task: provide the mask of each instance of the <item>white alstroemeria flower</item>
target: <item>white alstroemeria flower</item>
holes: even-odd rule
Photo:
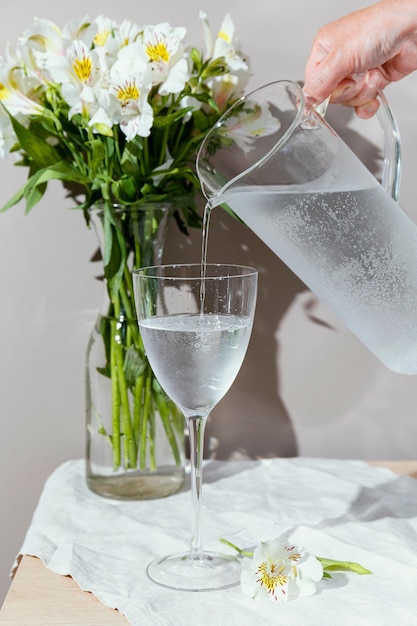
[[[245,152],[251,150],[257,137],[269,135],[275,133],[280,127],[280,121],[272,115],[268,107],[247,100],[243,108],[239,107],[238,111],[227,120],[221,131],[234,140],[237,145]]]
[[[143,43],[145,55],[151,67],[153,75],[153,84],[161,83],[158,92],[162,95],[181,93],[190,75],[187,62],[184,56],[184,48],[182,41],[185,36],[186,32],[185,28],[181,27],[174,28],[167,23],[162,23],[156,26],[149,26],[145,27],[143,35]]]
[[[234,37],[234,32],[235,30],[233,22],[229,14],[227,14],[222,23],[214,44],[213,55],[214,58],[224,57],[229,67],[232,72],[239,71],[247,71],[249,68],[245,59],[241,56],[239,43]]]
[[[75,114],[80,113],[85,117],[91,117],[94,111],[95,96],[94,95],[96,87],[99,83],[101,72],[99,65],[99,60],[94,50],[90,51],[88,46],[83,40],[74,40],[68,48],[64,57],[60,56],[50,57],[45,61],[45,67],[51,76],[53,81],[61,85],[61,92],[64,99],[70,106],[69,118],[71,119]]]
[[[100,16],[91,22],[90,26],[84,34],[82,40],[86,43],[88,47],[97,58],[97,64],[100,68],[102,73],[107,73],[115,61],[120,47],[115,35],[117,29],[117,25],[112,19],[102,16]]]
[[[322,579],[323,569],[320,561],[305,551],[304,547],[289,544],[280,537],[271,541],[263,542],[256,548],[252,560],[244,562],[241,577],[241,585],[243,593],[255,599],[282,603],[296,597],[314,595],[316,588],[316,583]]]
[[[109,39],[113,38],[114,29],[116,25],[114,21],[110,18],[101,15],[94,19],[91,25],[92,36],[92,40],[91,44],[95,47],[105,47]],[[84,37],[82,39],[89,43],[87,39]]]
[[[35,18],[31,26],[25,30],[19,41],[23,46],[33,49],[36,53],[37,59],[42,62],[47,54],[64,55],[64,48],[62,31],[50,20]]]
[[[100,16],[91,22],[91,29],[93,36],[90,47],[94,49],[96,53],[100,58],[100,63],[103,68],[109,71],[112,65],[116,60],[120,49],[133,42],[138,36],[140,29],[129,21],[126,20],[119,25],[112,20],[104,16]]]
[[[139,53],[140,44],[135,43],[125,47],[120,52],[117,60],[110,71],[111,91],[116,97],[119,104],[119,126],[129,141],[138,135],[144,137],[149,135],[153,122],[153,109],[147,101],[148,94],[152,86],[152,74],[148,66]]]
[[[65,24],[62,30],[62,34],[64,47],[65,51],[74,40],[82,39],[90,48],[92,44],[92,40],[95,35],[96,31],[94,24],[87,15],[80,19],[75,19],[71,20]]]
[[[75,40],[68,48],[65,55],[53,56],[48,57],[45,61],[45,66],[49,73],[53,81],[64,86],[68,84],[72,85],[80,92],[85,85],[91,85],[93,81],[94,67],[92,55],[88,46],[82,40]]]
[[[250,78],[250,71],[248,61],[243,55],[240,50],[240,46],[234,35],[235,30],[233,22],[229,14],[226,15],[222,23],[216,38],[213,39],[209,23],[205,12],[201,11],[199,15],[202,23],[205,46],[205,51],[206,57],[216,59],[223,58],[231,72],[221,76],[216,77],[208,81],[213,93],[213,98],[221,110],[231,98],[235,99],[239,97]]]
[[[50,20],[35,18],[33,23],[24,33],[19,42],[21,47],[32,51],[38,67],[43,69],[50,58],[61,57],[65,57],[66,51],[72,42],[81,38],[90,29],[90,22],[86,16],[82,20],[73,20],[67,23],[62,31]],[[83,37],[85,41],[89,42]]]
[[[206,13],[201,10],[199,16],[202,23],[205,46],[206,57],[212,57],[213,59],[224,58],[232,72],[239,71],[249,71],[249,66],[247,61],[242,55],[239,42],[234,35],[235,28],[232,20],[229,14],[225,16],[218,32],[217,37],[213,40],[210,26],[208,22]]]
[[[143,28],[129,20],[124,20],[114,32],[114,37],[118,44],[118,48],[120,49],[136,41],[140,38],[141,33],[143,32]]]
[[[0,72],[0,102],[10,114],[20,119],[32,115],[42,115],[46,109],[38,102],[35,94],[38,83],[32,76],[28,76],[22,68],[11,60],[11,65],[1,67]]]
[[[139,39],[143,29],[129,20],[125,20],[119,25],[102,16],[92,22],[92,27],[95,27],[95,35],[91,45],[100,59],[100,65],[103,71],[110,71],[111,67],[117,59],[119,51],[125,47],[135,42]]]

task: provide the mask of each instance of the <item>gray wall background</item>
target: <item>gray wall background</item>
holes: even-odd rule
[[[415,415],[417,380],[391,373],[379,364],[279,260],[245,228],[218,211],[213,212],[208,260],[252,263],[260,269],[261,277],[256,325],[248,357],[233,388],[213,413],[208,432],[220,458],[295,455],[374,459],[398,459],[417,458],[417,426]],[[63,461],[84,456],[84,353],[101,298],[101,285],[95,278],[99,268],[89,261],[96,248],[95,234],[86,228],[81,214],[71,210],[60,185],[51,185],[46,196],[27,218],[21,205],[0,216],[0,601],[9,587],[9,570],[20,547],[46,477]],[[197,46],[203,45],[198,10],[207,10],[213,30],[217,30],[225,13],[230,11],[243,47],[251,59],[253,75],[251,88],[279,78],[303,79],[305,59],[317,29],[324,23],[367,4],[358,0],[294,0],[290,3],[277,0],[259,0],[253,5],[236,0],[200,2],[193,0],[155,0],[147,2],[96,0],[59,3],[46,0],[14,0],[0,22],[0,47],[13,44],[35,16],[51,19],[62,27],[68,19],[104,14],[119,20],[127,17],[139,23],[167,21],[188,27],[188,40]],[[415,195],[417,132],[417,74],[386,90],[403,137],[403,172],[400,202],[414,220],[417,216]],[[172,229],[166,250],[165,261],[199,261],[200,233],[195,231],[189,241]],[[350,140],[357,132],[366,134],[358,149],[374,153],[380,137],[374,122],[358,123],[345,109],[336,115]],[[11,158],[0,163],[0,202],[1,206],[25,180],[26,172],[15,167]]]

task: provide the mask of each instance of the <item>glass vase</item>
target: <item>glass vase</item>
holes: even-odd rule
[[[180,411],[161,389],[150,367],[143,349],[135,312],[131,274],[133,268],[160,263],[167,230],[173,209],[171,204],[162,205],[157,203],[126,206],[112,205],[111,219],[124,239],[127,255],[119,287],[116,292],[110,290],[104,277],[105,297],[88,343],[86,359],[86,408],[87,430],[86,477],[89,489],[100,495],[118,499],[148,499],[164,497],[176,492],[183,484],[185,472],[184,435],[184,421]],[[105,210],[97,206],[89,210],[89,218],[97,234],[103,259],[106,243]]]

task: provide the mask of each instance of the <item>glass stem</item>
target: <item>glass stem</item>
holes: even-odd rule
[[[189,431],[190,449],[191,479],[192,515],[192,525],[191,548],[190,554],[191,558],[197,559],[202,557],[202,545],[201,534],[202,526],[201,522],[202,516],[202,493],[203,471],[202,464],[203,458],[204,434],[207,416],[200,416],[190,416],[186,418]]]

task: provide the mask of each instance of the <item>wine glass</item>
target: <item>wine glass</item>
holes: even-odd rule
[[[242,364],[249,342],[255,310],[258,272],[253,268],[237,265],[207,264],[202,274],[202,264],[179,264],[147,267],[134,271],[133,278],[138,321],[147,357],[161,386],[172,400],[182,409],[189,431],[190,447],[192,513],[191,545],[189,551],[156,559],[149,564],[147,571],[152,580],[167,587],[192,591],[224,589],[239,584],[241,563],[235,556],[203,551],[201,537],[203,443],[205,426],[210,412],[230,388]]]

